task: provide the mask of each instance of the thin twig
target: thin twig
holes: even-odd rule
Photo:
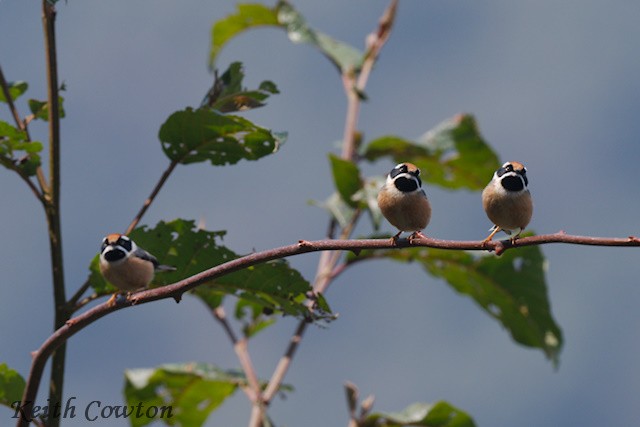
[[[86,298],[81,302],[78,302],[82,296],[89,288],[91,284],[88,278],[83,284],[66,303],[67,309],[72,312],[76,311],[89,302],[91,302],[87,299],[92,297],[91,296]],[[98,297],[96,294],[96,298]]]
[[[138,292],[129,300],[120,300],[111,306],[105,302],[94,307],[72,319],[53,333],[33,355],[32,365],[22,400],[25,404],[20,408],[24,418],[20,419],[17,425],[24,427],[28,425],[31,411],[39,386],[42,374],[48,357],[69,338],[92,323],[106,315],[119,310],[164,299],[172,298],[179,301],[184,293],[214,279],[251,266],[273,260],[306,253],[321,251],[348,250],[357,253],[366,249],[394,249],[414,247],[427,247],[451,250],[504,251],[520,247],[556,243],[612,247],[640,247],[640,238],[633,236],[625,238],[613,238],[569,235],[561,231],[553,234],[524,237],[515,241],[463,241],[422,238],[410,241],[403,239],[395,242],[391,239],[373,239],[301,241],[295,244],[253,253],[217,266],[170,285]],[[295,350],[296,339],[290,342],[289,348]],[[289,359],[294,353],[288,352]]]
[[[263,395],[263,402],[267,405],[270,403],[282,383],[301,340],[308,324],[310,323],[306,321],[301,321],[298,326],[295,332],[291,338],[283,357],[280,359],[278,364],[271,377]]]
[[[227,319],[226,314],[222,306],[219,306],[212,310],[214,317],[222,326],[233,345],[235,353],[238,358],[249,385],[249,390],[244,390],[253,404],[261,405],[261,387],[248,351],[246,338],[238,339]]]
[[[124,234],[129,235],[138,224],[157,195],[160,190],[163,186],[170,175],[178,164],[178,161],[172,160],[167,169],[163,173],[160,178],[150,195],[144,202],[142,207],[129,226],[126,230]]]

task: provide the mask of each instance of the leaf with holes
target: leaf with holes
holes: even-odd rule
[[[259,306],[254,310],[261,310],[266,314],[284,314],[312,320],[330,320],[334,318],[327,305],[318,303],[312,312],[306,306],[307,295],[311,290],[311,286],[298,271],[290,267],[286,260],[275,260],[253,266],[218,277],[194,289],[194,294],[212,309],[220,305],[226,296],[234,296],[241,300]],[[140,227],[134,230],[130,235],[137,245],[156,256],[160,263],[175,267],[176,271],[157,274],[151,287],[161,286],[181,280],[240,257],[220,243],[225,231],[209,231],[198,229],[193,221],[178,219],[167,223],[161,221],[154,228]],[[91,273],[89,280],[92,287],[100,295],[115,290],[104,279],[100,273],[97,258],[90,266]],[[250,309],[242,319],[248,325],[257,320]]]
[[[398,163],[403,162],[410,162],[415,164],[421,169],[423,181],[446,188],[455,189],[465,188],[472,190],[482,190],[490,180],[494,172],[500,165],[499,159],[492,149],[484,140],[479,132],[475,119],[469,115],[459,115],[442,123],[432,130],[426,133],[416,141],[410,141],[399,137],[391,136],[381,137],[370,142],[363,150],[362,156],[368,160],[372,161],[385,157],[389,157]]]
[[[473,427],[476,425],[471,417],[465,412],[444,401],[439,401],[434,404],[422,403],[416,403],[409,406],[400,412],[380,413],[375,413],[367,416],[362,426],[365,427],[389,427],[412,426],[435,427]]]
[[[372,251],[363,251],[359,256],[349,255],[348,262],[356,262],[369,258],[384,258],[402,262],[419,262],[429,274],[443,279],[459,293],[470,296],[492,317],[498,320],[508,330],[515,341],[526,346],[540,349],[556,365],[563,342],[562,333],[553,317],[548,297],[545,275],[546,261],[539,247],[529,246],[509,250],[499,257],[493,255],[481,256],[468,252],[426,248],[411,248],[396,250]]]
[[[161,127],[159,133],[159,137],[164,152],[171,160],[184,164],[208,161],[213,165],[225,165],[234,164],[243,159],[248,160],[255,160],[276,152],[286,139],[286,134],[274,132],[256,125],[241,117],[222,114],[210,109],[201,109],[195,110],[188,108],[184,110],[173,113]]]

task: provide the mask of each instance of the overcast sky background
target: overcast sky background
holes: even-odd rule
[[[640,98],[640,3],[624,1],[524,1],[440,2],[403,0],[393,33],[370,79],[359,125],[367,139],[390,134],[412,139],[461,111],[476,115],[481,132],[503,159],[526,163],[536,210],[530,227],[536,231],[623,237],[638,233],[637,175]],[[318,427],[347,425],[343,385],[348,379],[358,385],[363,395],[376,394],[375,410],[395,412],[414,402],[448,401],[470,413],[480,427],[636,425],[640,419],[639,250],[548,245],[542,248],[549,262],[547,278],[553,312],[566,337],[557,371],[540,352],[514,344],[505,330],[468,299],[423,273],[419,267],[382,262],[364,264],[341,275],[326,297],[340,318],[326,329],[310,328],[285,379],[297,389],[285,401],[275,400],[269,412],[277,425]],[[234,1],[71,1],[58,3],[59,78],[66,83],[62,154],[64,257],[69,295],[86,279],[88,265],[105,234],[125,229],[168,163],[157,139],[158,128],[172,112],[198,104],[213,79],[206,67],[212,23],[236,10]],[[146,225],[176,218],[203,219],[208,229],[229,231],[224,243],[240,254],[324,236],[327,215],[306,201],[326,198],[333,190],[327,157],[342,135],[345,105],[341,82],[332,65],[313,48],[291,44],[282,31],[263,29],[247,33],[227,46],[219,58],[220,67],[242,60],[249,88],[268,78],[282,90],[267,106],[246,115],[265,127],[290,132],[283,150],[259,161],[218,168],[204,164],[178,168],[144,219]],[[94,399],[113,405],[122,404],[123,369],[190,361],[212,362],[226,369],[239,366],[226,336],[199,302],[187,296],[178,306],[171,300],[123,310],[98,321],[71,339],[68,349],[65,396],[76,396],[79,409]],[[48,246],[43,212],[33,196],[14,173],[2,169],[0,216],[0,326],[0,359],[27,377],[30,355],[51,333],[52,312]],[[36,0],[0,0],[0,64],[8,80],[28,80],[30,89],[17,105],[26,114],[26,99],[46,97],[40,6]],[[388,2],[380,0],[299,0],[292,2],[316,28],[361,48]],[[434,206],[429,236],[466,240],[484,238],[490,225],[481,208],[480,193],[425,188]],[[259,376],[268,379],[295,327],[295,320],[285,319],[249,343]],[[249,419],[249,405],[240,391],[209,418],[208,426],[242,426]],[[314,276],[317,253],[289,259],[309,280]],[[383,175],[394,165],[385,161],[362,167],[367,175]],[[45,126],[33,123],[33,138],[46,139]],[[0,408],[0,425],[10,425],[11,410]],[[370,233],[372,227],[363,220],[356,234]],[[128,425],[112,419],[91,425]],[[6,107],[0,105],[0,120],[10,120]],[[80,417],[62,425],[86,425]]]

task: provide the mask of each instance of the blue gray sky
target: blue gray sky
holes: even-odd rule
[[[392,134],[412,139],[459,112],[475,114],[482,134],[504,160],[519,160],[527,165],[535,207],[531,228],[540,234],[562,230],[574,234],[624,237],[639,233],[636,163],[639,157],[640,65],[640,4],[625,1],[423,2],[401,1],[394,31],[371,77],[359,125],[366,138]],[[377,411],[398,411],[412,402],[445,399],[471,413],[479,426],[634,425],[640,420],[639,330],[638,250],[549,245],[542,248],[548,260],[547,280],[553,312],[565,335],[565,346],[556,371],[540,352],[513,344],[507,332],[469,300],[415,267],[383,262],[353,268],[340,277],[326,297],[341,317],[327,329],[310,328],[286,380],[297,389],[285,401],[275,400],[270,412],[277,425],[318,427],[348,423],[342,384],[348,380],[359,385],[362,395],[375,394]],[[235,10],[234,1],[72,1],[58,3],[59,77],[66,83],[62,154],[64,257],[69,294],[86,279],[88,265],[105,233],[124,230],[168,163],[157,139],[158,128],[172,112],[198,104],[212,79],[206,65],[212,23]],[[283,32],[264,28],[245,34],[228,45],[219,58],[220,67],[242,60],[248,87],[268,78],[278,85],[282,93],[246,116],[265,127],[289,132],[289,140],[277,155],[220,169],[205,164],[178,168],[145,218],[146,225],[179,217],[205,221],[207,228],[228,230],[224,243],[239,254],[324,236],[326,213],[306,202],[326,198],[333,190],[326,153],[335,151],[343,129],[345,101],[339,76],[325,58],[309,47],[290,44]],[[66,396],[77,396],[80,405],[96,399],[112,405],[122,404],[123,369],[186,361],[212,362],[229,369],[239,365],[221,329],[197,300],[186,297],[180,305],[167,300],[114,313],[79,333],[69,343]],[[1,336],[0,359],[27,376],[31,352],[50,334],[52,315],[48,249],[43,213],[32,195],[14,174],[0,170],[3,202],[0,206]],[[0,0],[0,63],[8,80],[28,80],[31,89],[18,105],[26,113],[25,98],[45,98],[43,49],[39,1]],[[359,47],[387,4],[380,0],[293,1],[314,27]],[[447,191],[426,187],[434,211],[428,234],[439,238],[482,239],[490,225],[481,208],[479,193]],[[269,377],[296,323],[286,318],[251,342],[252,356],[261,377]],[[207,426],[246,424],[250,407],[240,392],[210,417]],[[311,280],[318,255],[303,255],[289,261]],[[362,168],[367,175],[383,175],[393,164],[380,161]],[[33,124],[32,135],[45,139],[45,126]],[[372,227],[363,221],[356,233],[368,234]],[[83,420],[68,420],[66,426],[84,425]],[[127,425],[109,420],[91,425]],[[10,417],[10,410],[0,408],[0,418]],[[6,110],[0,110],[0,119],[9,120]]]

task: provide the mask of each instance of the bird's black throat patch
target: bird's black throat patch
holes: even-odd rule
[[[116,248],[105,253],[104,256],[105,259],[110,262],[117,261],[121,259],[125,258],[126,254],[123,250]]]
[[[418,184],[416,180],[417,179],[413,179],[402,177],[398,177],[400,178],[395,179],[394,183],[397,189],[403,192],[411,192],[417,190],[419,185]]]
[[[516,192],[520,191],[524,189],[524,185],[523,180],[518,176],[505,176],[501,181],[502,185],[507,191]]]

